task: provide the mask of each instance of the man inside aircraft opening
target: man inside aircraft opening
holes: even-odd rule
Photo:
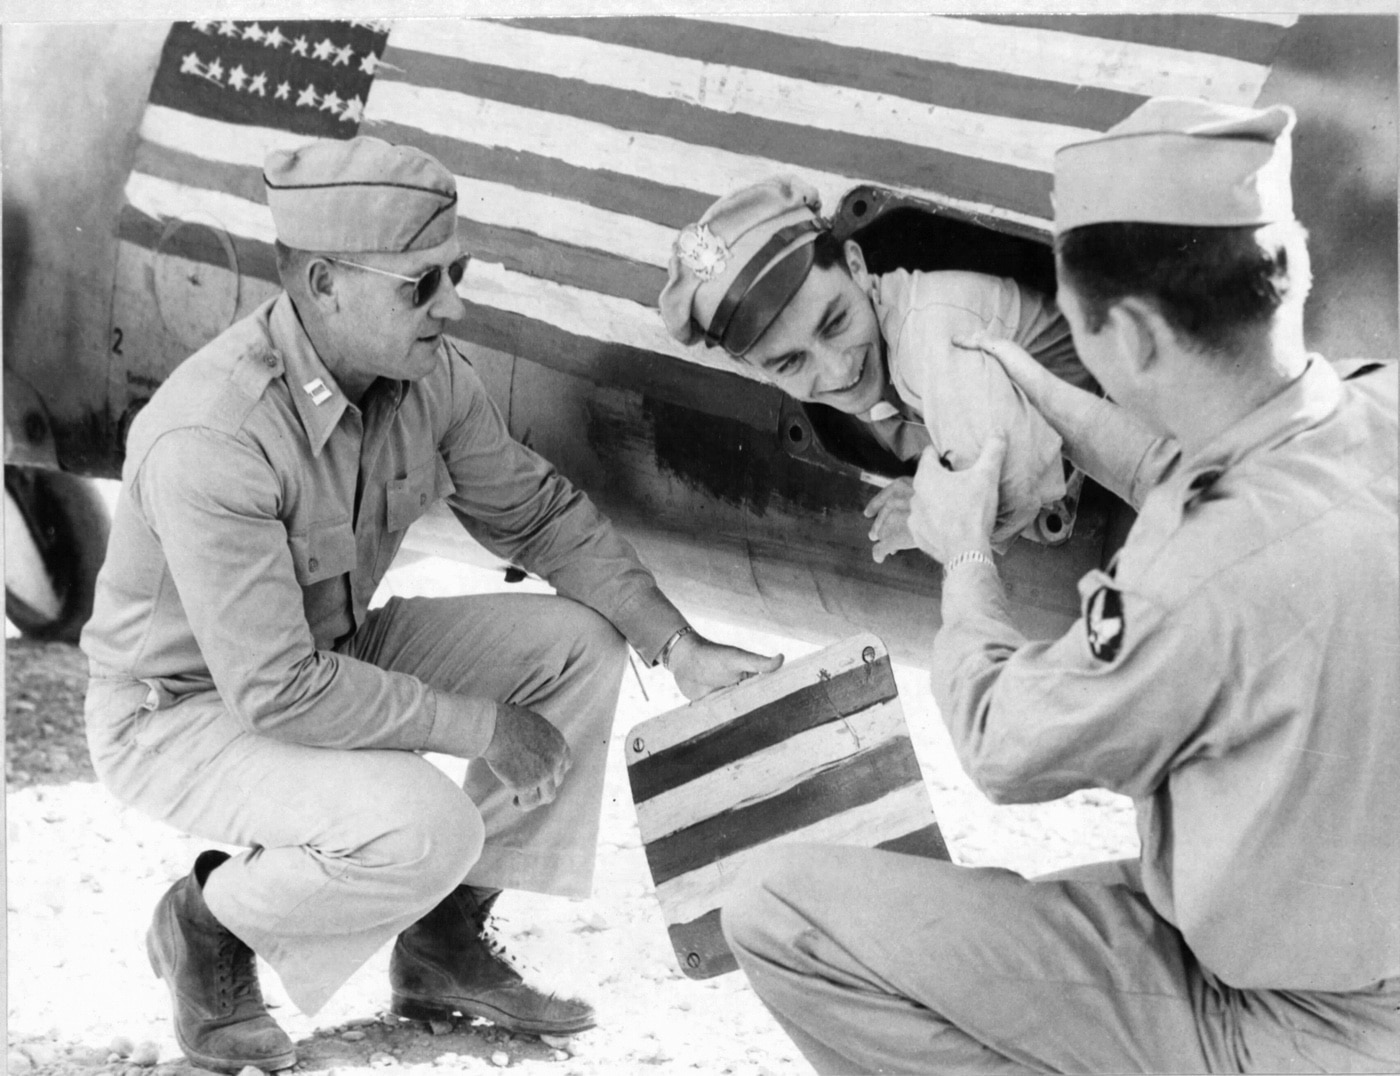
[[[511,1031],[569,1033],[594,1025],[591,1006],[528,986],[499,948],[486,920],[502,888],[584,898],[591,886],[609,732],[629,641],[648,662],[667,665],[690,698],[780,663],[696,635],[611,524],[547,462],[512,439],[472,366],[442,333],[467,312],[455,289],[467,264],[458,242],[455,177],[426,153],[365,137],[270,153],[264,174],[284,290],[179,366],[132,424],[110,544],[82,644],[92,663],[86,722],[96,771],[118,799],[199,837],[245,848],[239,855],[207,850],[159,902],[147,938],[150,961],[171,992],[177,1041],[193,1063],[212,1070],[279,1069],[295,1063],[293,1044],[263,1006],[253,953],[275,968],[293,1002],[311,1014],[375,951],[396,937],[390,967],[393,1012],[420,1019],[482,1016]],[[494,595],[369,603],[412,522],[443,498],[465,527],[490,548],[548,579],[560,596]],[[471,759],[463,789],[420,755],[425,750]]]
[[[1054,169],[1059,299],[1084,362],[1115,403],[1072,388],[1007,340],[965,340],[1004,364],[1091,476],[1141,509],[1115,562],[1081,580],[1082,618],[1058,641],[1028,641],[1013,625],[989,543],[1005,442],[997,436],[968,468],[950,473],[928,452],[916,474],[910,524],[920,548],[943,564],[942,625],[931,656],[934,695],[966,771],[997,802],[1046,802],[1083,788],[1104,787],[1134,798],[1142,849],[1135,861],[1073,869],[1046,879],[866,849],[790,844],[767,854],[722,910],[723,930],[756,991],[821,1073],[1400,1072],[1400,585],[1396,362],[1329,361],[1306,350],[1302,307],[1311,279],[1304,231],[1292,214],[1289,108],[1244,109],[1185,99],[1154,99],[1098,139],[1061,148]]]
[[[959,270],[871,274],[857,241],[840,242],[821,215],[817,191],[793,176],[776,176],[724,196],[677,235],[659,308],[669,332],[684,344],[718,346],[796,399],[823,404],[863,419],[879,442],[902,460],[914,460],[930,445],[950,467],[967,466],[993,429],[1007,430],[1010,440],[993,543],[1001,549],[1020,532],[1037,538],[1036,520],[1042,511],[1065,512],[1066,478],[1061,439],[995,361],[977,351],[955,348],[954,338],[982,330],[1013,339],[1056,375],[1087,388],[1093,381],[1075,354],[1069,327],[1051,299],[1012,279]],[[905,477],[884,488],[866,507],[875,560],[915,546],[907,527],[911,482]]]

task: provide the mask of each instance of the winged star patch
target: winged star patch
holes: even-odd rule
[[[1113,662],[1121,649],[1125,628],[1121,593],[1112,587],[1103,586],[1093,594],[1088,603],[1086,622],[1089,647],[1094,657],[1105,662]]]

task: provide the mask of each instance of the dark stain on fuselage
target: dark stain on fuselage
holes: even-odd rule
[[[761,517],[771,510],[798,510],[819,514],[860,508],[863,504],[859,484],[847,476],[794,457],[784,450],[776,413],[772,429],[762,430],[742,421],[705,414],[678,405],[646,398],[641,409],[651,428],[656,464],[661,473],[668,473],[726,503],[740,507]]]

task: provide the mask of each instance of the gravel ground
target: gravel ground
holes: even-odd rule
[[[296,1012],[269,968],[262,967],[264,992],[298,1047],[301,1070],[351,1073],[382,1069],[484,1073],[502,1066],[558,1076],[693,1072],[738,1076],[778,1075],[811,1071],[736,973],[700,982],[685,978],[675,964],[642,852],[626,780],[622,745],[632,725],[684,702],[664,671],[639,669],[625,679],[607,781],[597,877],[592,899],[576,902],[509,892],[498,902],[498,928],[507,946],[535,981],[591,999],[598,1011],[600,1027],[557,1044],[505,1034],[485,1024],[423,1025],[386,1017],[388,950],[376,955],[314,1019]],[[10,638],[6,646],[6,819],[8,886],[8,1070],[14,1074],[189,1073],[172,1035],[167,994],[144,960],[143,937],[153,905],[205,845],[118,805],[94,780],[81,730],[84,663],[76,648]],[[958,767],[920,670],[896,668],[903,704],[938,817],[955,859],[967,865],[1005,865],[1029,875],[1137,852],[1129,801],[1104,792],[1082,792],[1051,804],[995,808],[976,792]],[[430,558],[393,570],[385,592],[438,595],[499,586],[499,578]],[[697,620],[700,629],[715,638],[794,657],[813,648]],[[460,773],[460,761],[435,757],[447,772]]]

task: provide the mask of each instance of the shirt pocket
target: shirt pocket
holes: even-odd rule
[[[354,533],[348,520],[311,525],[304,533],[289,535],[289,541],[296,577],[304,589],[353,571],[357,562],[357,549]]]
[[[392,480],[386,486],[387,518],[389,532],[404,531],[426,512],[430,506],[453,490],[454,486],[446,464],[440,455],[435,455],[432,459],[414,468],[404,478]]]
[[[289,541],[296,578],[302,589],[304,613],[318,649],[330,649],[335,642],[354,628],[352,617],[350,575],[356,567],[358,559],[355,537],[349,519],[312,525],[303,533],[289,535]]]

